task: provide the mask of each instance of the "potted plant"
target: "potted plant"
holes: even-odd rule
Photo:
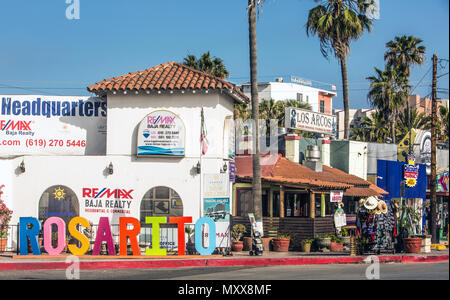
[[[422,245],[422,237],[417,236],[417,225],[420,221],[421,215],[420,211],[416,210],[412,207],[407,205],[405,205],[401,207],[402,209],[402,216],[400,219],[400,226],[407,230],[408,236],[409,237],[403,238],[403,245],[405,253],[420,253]]]
[[[350,237],[346,228],[342,228],[341,233],[341,238],[344,246],[345,247],[343,248],[348,250],[350,246],[350,241],[351,237]]]
[[[289,249],[290,240],[290,236],[288,235],[278,235],[277,238],[272,239],[273,251],[280,252],[287,252]]]
[[[331,235],[327,234],[323,234],[321,235],[317,235],[315,239],[316,241],[317,247],[321,252],[329,251],[329,249],[331,241]]]
[[[243,250],[243,241],[241,241],[241,239],[246,230],[245,226],[242,224],[235,224],[232,229],[231,233],[232,241],[232,251],[235,251],[239,252]]]
[[[333,252],[342,252],[343,250],[343,243],[341,238],[336,236],[332,236],[331,238],[330,247],[330,251]]]
[[[311,246],[314,240],[315,239],[305,239],[301,241],[302,252],[304,252],[309,253],[311,250]]]
[[[8,227],[13,212],[10,210],[8,208],[1,198],[1,196],[2,192],[0,190],[0,252],[4,252],[6,248],[7,243]],[[0,189],[4,187],[2,185]]]
[[[193,239],[195,231],[194,227],[187,226],[189,227],[185,227],[185,232],[188,236],[186,247],[186,253],[189,254],[195,254],[196,252],[195,246],[194,239]]]

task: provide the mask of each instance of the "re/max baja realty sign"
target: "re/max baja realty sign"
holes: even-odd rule
[[[59,255],[66,246],[66,224],[63,219],[56,217],[50,217],[43,224],[41,229],[41,224],[38,219],[31,217],[21,217],[19,223],[19,241],[20,255],[28,255],[28,241],[30,243],[33,255],[41,255],[41,252],[38,241],[38,236],[43,230],[43,242],[44,250],[50,255]],[[192,223],[192,217],[145,217],[146,224],[151,224],[152,228],[152,247],[145,250],[145,255],[163,256],[167,255],[167,249],[160,249],[160,224],[168,223],[177,224],[178,248],[178,255],[185,255],[185,224]],[[133,256],[141,256],[138,242],[138,238],[141,228],[139,220],[132,217],[121,217],[119,220],[119,256],[127,256],[128,240],[131,247]],[[216,247],[216,229],[214,220],[208,217],[203,217],[198,219],[195,225],[195,248],[200,255],[211,255],[214,251]],[[74,255],[80,256],[86,254],[90,246],[90,241],[83,232],[79,230],[80,227],[91,228],[89,221],[82,217],[74,217],[69,222],[67,227],[72,240],[77,240],[68,245],[68,250]],[[108,217],[100,217],[94,245],[92,255],[99,255],[102,247],[102,243],[106,243],[107,250],[109,255],[116,255],[115,246]],[[203,247],[202,242],[202,231],[204,225],[208,225],[208,247]],[[55,247],[52,243],[52,227],[57,227],[57,242]]]

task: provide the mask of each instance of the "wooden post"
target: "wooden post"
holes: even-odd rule
[[[310,193],[310,218],[314,219],[315,217],[315,193],[312,191],[308,192]]]
[[[279,204],[280,218],[284,218],[284,207],[285,193],[285,189],[283,185],[280,185],[280,202]]]

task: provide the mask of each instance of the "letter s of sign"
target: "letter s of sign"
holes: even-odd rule
[[[71,4],[66,8],[66,17],[68,20],[72,20],[76,19],[79,20],[80,18],[80,0],[65,0],[66,5],[67,4]]]

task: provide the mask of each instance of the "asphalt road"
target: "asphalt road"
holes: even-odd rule
[[[221,267],[193,268],[159,269],[126,269],[104,270],[80,270],[79,279],[84,280],[197,280],[315,280],[367,280],[366,273],[374,279],[389,280],[449,280],[449,265],[447,261],[437,263],[411,263],[407,264],[389,263],[380,263],[378,271],[374,265],[362,264],[284,266],[256,267]],[[0,280],[66,280],[66,270],[43,270],[41,271],[0,271]]]

